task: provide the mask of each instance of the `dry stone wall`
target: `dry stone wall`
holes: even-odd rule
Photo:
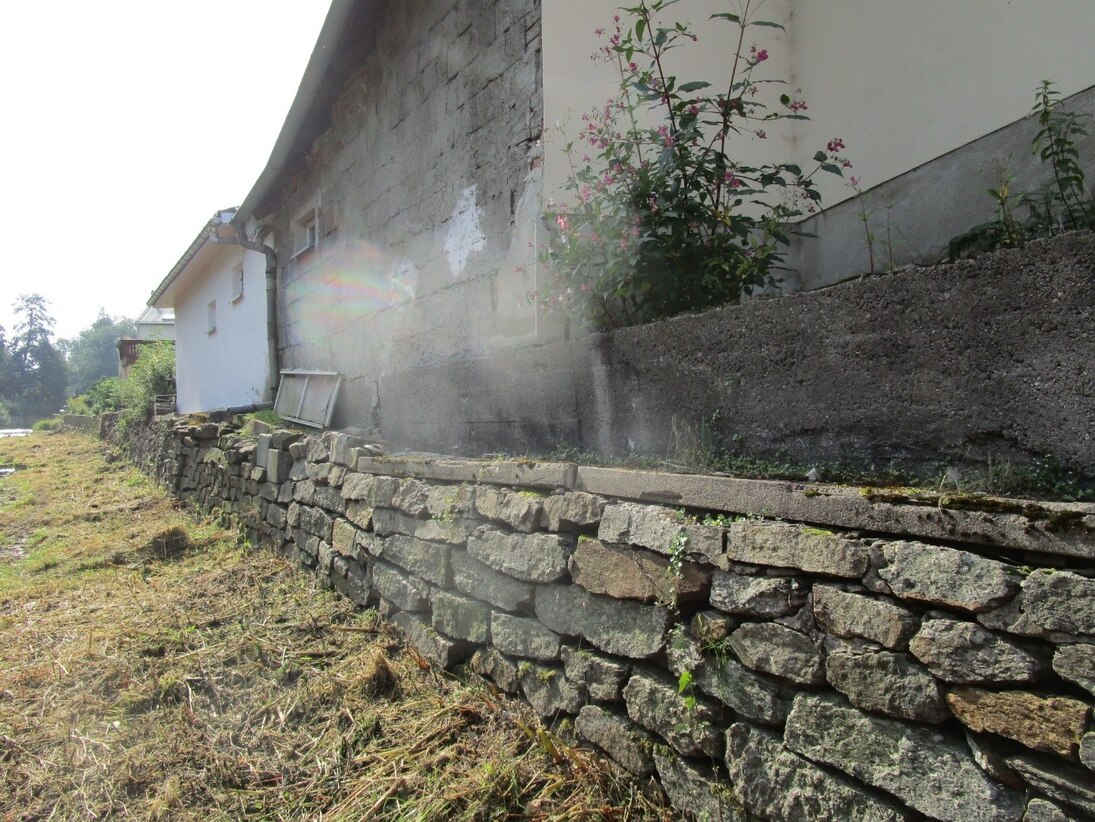
[[[995,513],[873,501],[846,489],[585,468],[571,464],[377,457],[348,434],[266,430],[247,437],[233,424],[156,423],[126,444],[173,491],[202,510],[225,513],[360,605],[378,608],[427,659],[444,668],[463,663],[507,692],[521,695],[545,718],[570,718],[577,733],[639,778],[656,777],[680,811],[703,820],[1062,820],[1095,818],[1095,506],[998,505]]]

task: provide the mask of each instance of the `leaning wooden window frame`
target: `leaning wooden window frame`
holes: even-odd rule
[[[274,407],[275,412],[283,419],[316,428],[325,428],[329,426],[340,388],[342,376],[339,372],[291,369],[282,371]]]

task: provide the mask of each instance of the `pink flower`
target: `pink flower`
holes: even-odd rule
[[[689,106],[688,111],[692,116],[698,115],[700,110],[698,106],[693,104]]]
[[[669,134],[668,127],[669,126],[664,125],[657,127],[657,132],[663,143],[667,147],[671,147],[673,144],[673,137]]]
[[[724,176],[724,182],[730,187],[735,189],[740,187],[742,184],[740,179],[731,171],[727,171]]]
[[[603,36],[605,32],[605,28],[598,28],[596,29],[595,30],[595,35],[599,36]]]
[[[566,231],[569,225],[567,216],[565,214],[561,214],[556,216],[556,223],[561,231]]]
[[[849,184],[853,187],[859,187],[861,180],[860,176],[854,175],[849,178]]]
[[[845,144],[841,138],[835,138],[827,143],[827,150],[830,154],[834,154],[842,150],[846,147]]]
[[[767,49],[762,49],[758,50],[754,45],[750,51],[751,55],[757,63],[767,60],[769,56]]]
[[[807,103],[803,100],[793,100],[789,105],[790,110],[794,112],[803,111],[808,109]]]
[[[636,62],[630,62],[628,67],[630,72],[634,73],[638,71],[638,67]]]

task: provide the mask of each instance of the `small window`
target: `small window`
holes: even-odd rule
[[[243,262],[235,267],[232,273],[232,295],[231,302],[234,304],[238,302],[243,298],[244,290],[244,275]]]
[[[208,302],[207,309],[207,334],[213,334],[216,330],[216,301],[215,300]]]
[[[316,247],[318,234],[317,214],[315,209],[311,209],[295,220],[293,228],[294,250],[292,255],[294,259]]]

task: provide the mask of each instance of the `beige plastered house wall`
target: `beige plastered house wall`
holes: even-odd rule
[[[782,23],[787,30],[751,27],[744,42],[768,49],[771,57],[756,76],[788,79],[786,91],[807,100],[809,119],[764,142],[749,140],[734,149],[744,159],[789,160],[810,168],[810,158],[833,137],[842,137],[864,188],[874,187],[1023,117],[1032,107],[1035,87],[1042,79],[1052,79],[1063,96],[1073,94],[1095,84],[1095,1],[1078,0],[769,0],[760,4],[758,17]],[[545,125],[575,132],[580,114],[601,104],[615,92],[617,79],[610,67],[589,57],[606,41],[594,33],[599,26],[610,30],[620,4],[615,0],[545,0],[543,7]],[[681,80],[702,79],[723,86],[733,58],[733,28],[722,21],[709,21],[710,13],[741,10],[742,0],[684,0],[663,12],[664,20],[686,20],[700,38],[693,48],[669,54],[671,69]],[[546,138],[545,192],[557,198],[567,170],[558,132]],[[844,181],[822,175],[823,204],[830,206],[853,195]],[[769,86],[770,99],[778,106],[779,86]]]

